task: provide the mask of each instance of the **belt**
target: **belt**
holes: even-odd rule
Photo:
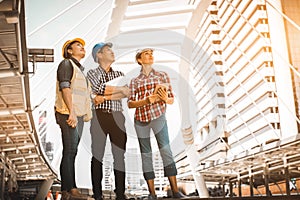
[[[109,114],[113,112],[111,109],[97,109],[100,111],[104,113],[109,113]]]

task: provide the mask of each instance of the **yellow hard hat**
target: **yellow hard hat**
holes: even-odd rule
[[[79,42],[80,43],[84,46],[85,46],[85,41],[83,39],[79,38],[74,38],[76,39],[69,40],[65,42],[62,48],[62,54],[63,58],[67,58],[67,50],[70,45],[71,44],[75,42]]]

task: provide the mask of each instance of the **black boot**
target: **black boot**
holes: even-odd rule
[[[91,171],[93,191],[93,197],[96,199],[102,199],[102,181],[103,175],[102,166],[103,164],[99,161],[96,158],[92,157],[91,166]]]
[[[126,199],[125,194],[125,172],[114,169],[115,179],[115,187],[116,187],[115,191],[116,195],[116,200],[124,200]]]

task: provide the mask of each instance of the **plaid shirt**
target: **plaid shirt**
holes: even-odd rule
[[[92,90],[93,93],[99,95],[104,95],[105,90],[106,86],[106,82],[110,81],[117,77],[124,76],[124,73],[119,71],[115,71],[111,68],[107,73],[100,65],[98,68],[92,69],[87,72],[87,77],[90,82],[91,82]],[[121,100],[107,100],[102,103],[98,105],[97,106],[93,105],[95,109],[100,109],[116,111],[123,111],[122,106]]]
[[[153,69],[148,76],[142,73],[137,77],[132,79],[130,83],[129,90],[130,88],[130,96],[127,101],[137,101],[145,99],[154,92],[155,88],[157,84],[168,83],[169,85],[168,93],[168,97],[173,98],[174,96],[172,92],[172,88],[170,84],[170,80],[168,76],[165,72],[156,71]],[[159,102],[151,104],[149,104],[136,108],[135,113],[135,119],[142,122],[149,122],[161,116],[166,110],[166,104],[162,101]]]

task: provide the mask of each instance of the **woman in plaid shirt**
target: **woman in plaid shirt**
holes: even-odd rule
[[[173,194],[173,198],[180,198],[185,196],[179,192],[176,179],[177,171],[172,153],[170,148],[167,122],[165,116],[166,108],[166,104],[172,104],[174,101],[174,97],[170,83],[170,80],[166,72],[157,71],[152,68],[153,60],[153,49],[147,48],[137,52],[136,57],[137,63],[142,66],[140,74],[131,80],[129,88],[130,90],[130,96],[128,99],[128,108],[136,108],[134,118],[134,125],[138,138],[142,159],[143,174],[148,186],[149,194],[148,199],[157,199],[155,192],[154,181],[155,175],[152,160],[152,152],[150,140],[150,130],[152,129],[156,139],[164,165],[164,174],[169,180]]]

